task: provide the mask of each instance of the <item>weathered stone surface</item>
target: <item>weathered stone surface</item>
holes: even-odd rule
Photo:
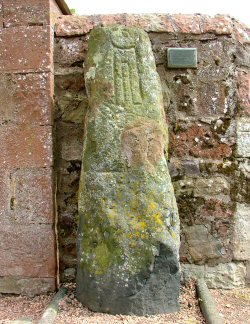
[[[86,40],[86,37],[76,37],[72,38],[66,38],[58,39],[55,41],[54,62],[63,66],[67,65],[68,64],[78,64],[82,62],[85,58],[88,44]]]
[[[237,71],[237,93],[238,101],[237,99],[239,114],[243,116],[250,116],[250,71],[241,69]]]
[[[10,185],[11,187],[9,201],[10,206],[9,221],[21,224],[54,224],[54,214],[53,197],[52,186],[53,182],[52,177],[52,170],[49,168],[39,168],[41,169],[33,168],[35,169],[16,170],[15,172],[11,172],[10,177]]]
[[[12,1],[4,0],[4,27],[25,26],[34,26],[49,25],[49,20],[50,0],[42,0],[44,1],[36,0],[29,1],[27,0],[20,0]]]
[[[196,15],[184,14],[183,15],[177,14],[172,15],[166,14],[140,14],[136,15],[126,14],[117,14],[115,15],[101,15],[72,17],[68,16],[60,16],[57,21],[56,28],[56,36],[68,36],[83,35],[89,32],[94,28],[98,26],[108,26],[118,23],[130,26],[135,26],[143,29],[148,32],[164,32],[171,33],[176,32],[188,34],[188,33],[193,34],[212,33],[216,35],[233,35],[234,38],[243,43],[249,42],[249,32],[245,25],[236,21],[232,21],[232,17],[221,15],[217,15],[213,17],[206,15],[194,14]]]
[[[188,194],[192,194],[192,196],[197,197],[211,197],[221,195],[225,195],[229,194],[230,186],[226,178],[220,176],[217,176],[213,177],[208,178],[210,179],[198,177],[200,178],[185,177],[184,179],[177,182],[175,184],[176,195],[178,196],[182,194],[183,193]]]
[[[93,310],[112,313],[135,314],[142,315],[178,311],[179,279],[179,262],[178,258],[179,238],[179,225],[178,214],[173,190],[164,153],[167,148],[167,130],[165,122],[161,89],[149,40],[146,34],[139,29],[114,26],[107,28],[98,28],[92,31],[89,42],[89,50],[87,58],[85,77],[90,106],[87,116],[83,155],[81,181],[79,191],[79,208],[80,220],[78,238],[78,254],[77,293],[78,299]]]
[[[25,225],[1,224],[0,234],[1,238],[0,245],[0,277],[6,276],[7,277],[15,276],[26,277],[46,278],[47,277],[54,278],[55,276],[56,259],[55,252],[55,242],[53,226],[50,224],[39,224]]]
[[[4,125],[12,123],[16,124],[51,125],[52,121],[53,93],[53,77],[51,73],[41,73],[33,74],[35,73],[23,74],[9,74],[5,73],[0,75],[0,124],[4,124]]]
[[[196,279],[194,280],[200,279],[205,277],[205,265],[198,265],[186,263],[182,263],[181,266],[181,275],[183,280],[185,281],[191,279]]]
[[[249,286],[250,282],[250,261],[247,261],[246,264],[246,284],[248,284]]]
[[[234,228],[233,245],[233,249],[234,259],[237,260],[250,260],[250,206],[238,203],[236,206],[236,211],[234,217]]]
[[[0,166],[6,168],[6,166],[14,168],[29,167],[44,167],[52,165],[52,137],[51,133],[52,131],[51,126],[32,126],[26,125],[24,126],[1,126],[0,129],[1,154],[0,157]]]
[[[194,263],[203,264],[214,259],[218,259],[221,255],[222,244],[218,239],[213,237],[209,232],[205,225],[194,225],[192,226],[188,226],[183,229],[184,234],[185,234],[188,247],[188,251]]]
[[[182,272],[183,279],[187,280],[191,278],[196,279],[204,278],[209,288],[230,289],[244,287],[246,282],[245,283],[246,271],[246,267],[242,261],[237,263],[230,263],[220,264],[214,267],[210,267],[206,265],[182,264],[181,268]]]
[[[2,42],[0,45],[0,71],[3,72],[25,73],[30,72],[49,72],[53,70],[53,60],[51,48],[52,46],[52,28],[49,26],[39,27],[41,26],[30,26],[26,27],[22,26],[23,27],[4,28],[0,31],[0,35]]]
[[[208,159],[217,159],[229,157],[232,155],[232,150],[231,143],[223,143],[220,139],[219,141],[218,135],[213,132],[207,125],[192,125],[186,129],[178,131],[170,134],[171,143],[170,150],[172,156],[181,157],[190,155],[196,157]]]
[[[245,286],[246,268],[245,264],[242,262],[235,263],[231,262],[233,263],[219,264],[218,266],[214,267],[205,266],[205,279],[207,284],[209,288],[230,289],[243,287]]]
[[[1,216],[5,214],[7,210],[9,201],[10,182],[10,176],[8,171],[4,170],[0,170],[0,186],[1,190],[0,199],[0,214]]]
[[[237,140],[237,155],[240,157],[250,157],[250,118],[238,118],[237,123],[237,132],[236,136]]]
[[[10,276],[12,277],[0,277],[0,293],[5,293],[27,295],[31,297],[35,295],[42,294],[49,292],[53,292],[55,289],[55,278],[28,278],[16,277]]]

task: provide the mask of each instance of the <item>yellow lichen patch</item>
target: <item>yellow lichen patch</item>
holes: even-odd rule
[[[149,211],[152,211],[156,209],[156,204],[153,202],[151,202],[148,207]]]
[[[141,222],[137,222],[134,226],[134,229],[141,231],[145,230],[147,227],[147,225],[145,221],[139,221]]]
[[[159,213],[154,213],[152,216],[155,223],[156,224],[160,226],[164,226],[163,218],[161,214]]]

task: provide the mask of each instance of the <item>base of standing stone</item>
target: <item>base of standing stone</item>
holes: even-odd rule
[[[137,276],[130,278],[129,283],[118,278],[115,274],[107,274],[102,277],[92,276],[82,269],[78,268],[77,275],[77,299],[93,311],[98,312],[102,312],[111,314],[134,315],[142,316],[178,312],[179,308],[180,272],[176,265],[178,262],[174,256],[167,252],[164,246],[162,246],[159,255],[155,258],[154,269],[146,273],[142,273]]]

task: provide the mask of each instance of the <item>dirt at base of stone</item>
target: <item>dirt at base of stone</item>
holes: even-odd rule
[[[227,290],[218,290],[210,289],[211,294],[215,297],[216,305],[217,303],[217,308],[219,312],[222,317],[224,324],[230,324],[234,323],[235,324],[250,323],[250,287],[246,288]]]
[[[180,310],[178,313],[168,314],[163,314],[155,316],[141,317],[135,316],[111,315],[100,313],[95,313],[84,307],[75,299],[75,284],[67,284],[68,294],[60,304],[58,315],[55,322],[57,324],[86,324],[111,324],[115,323],[144,324],[154,324],[152,323],[163,324],[171,323],[180,324],[206,324],[201,314],[196,296],[195,286],[194,282],[190,282],[181,288],[180,303]],[[0,301],[0,324],[10,324],[11,320],[28,318],[37,323],[43,312],[55,295],[51,294],[49,295],[43,295],[32,298],[21,296],[1,296]]]
[[[54,292],[49,294],[36,296],[34,297],[21,296],[11,295],[6,295],[0,294],[0,324],[10,324],[14,320],[21,319],[32,320],[37,323],[46,307],[48,306],[54,296]]]

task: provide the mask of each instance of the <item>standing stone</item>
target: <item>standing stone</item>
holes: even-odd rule
[[[94,311],[105,312],[113,314],[133,314],[140,315],[175,312],[179,309],[178,299],[179,295],[179,223],[177,207],[164,152],[167,152],[168,139],[163,106],[161,87],[149,39],[146,33],[136,28],[116,26],[94,29],[90,34],[88,54],[85,65],[85,78],[90,107],[86,119],[81,178],[79,192],[79,212],[80,218],[78,239],[77,297],[84,304]]]

